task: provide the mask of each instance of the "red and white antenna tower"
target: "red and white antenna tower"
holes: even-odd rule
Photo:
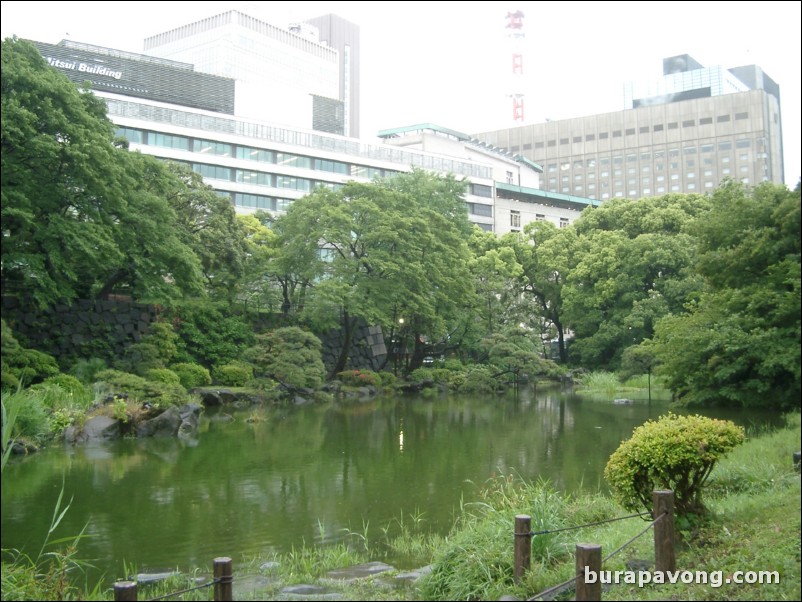
[[[506,34],[510,41],[512,74],[511,81],[511,89],[508,95],[512,100],[512,117],[514,122],[524,122],[524,116],[523,72],[523,44],[525,36],[523,24],[524,13],[519,10],[507,11],[506,20]]]

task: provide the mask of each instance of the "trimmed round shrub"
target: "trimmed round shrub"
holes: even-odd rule
[[[217,384],[225,386],[240,387],[244,386],[253,379],[253,366],[245,362],[235,361],[223,365],[214,367],[212,371],[213,382]]]
[[[67,374],[60,374],[55,376],[49,377],[43,381],[43,384],[51,384],[56,385],[65,391],[76,397],[80,397],[86,395],[86,390],[82,382],[74,376]]]
[[[604,476],[611,486],[615,499],[628,510],[651,509],[653,490],[672,490],[674,494],[675,510],[677,515],[699,514],[705,511],[701,496],[703,487],[717,461],[745,439],[744,429],[729,421],[709,418],[697,415],[685,416],[670,413],[655,420],[650,420],[634,430],[631,438],[623,442],[610,457],[604,471]]]
[[[149,370],[145,373],[145,377],[147,380],[169,384],[180,385],[181,381],[178,375],[173,370],[166,368],[154,368]]]
[[[170,369],[179,376],[180,383],[184,388],[189,389],[202,386],[210,385],[212,382],[211,376],[208,369],[198,364],[192,363],[179,363],[171,366]]]

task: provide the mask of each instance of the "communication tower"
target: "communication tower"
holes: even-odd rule
[[[505,24],[506,35],[510,42],[511,60],[511,88],[508,95],[512,100],[512,117],[514,122],[524,122],[524,105],[523,80],[524,69],[523,56],[523,46],[525,35],[523,23],[524,14],[521,10],[507,11]]]

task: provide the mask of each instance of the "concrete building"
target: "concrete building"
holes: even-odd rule
[[[310,22],[291,24],[285,28],[270,24],[236,11],[232,10],[146,38],[143,45],[146,54],[193,64],[197,71],[235,79],[236,83],[236,114],[241,117],[264,120],[283,125],[358,137],[359,111],[359,30],[357,26],[333,15],[319,18],[317,22],[324,27],[325,39],[321,39],[319,27]]]
[[[621,111],[554,121],[474,134],[475,138],[493,146],[509,150],[543,166],[544,171],[542,187],[548,192],[575,195],[603,201],[618,197],[635,198],[673,193],[711,192],[726,177],[752,184],[768,181],[784,182],[779,86],[756,65],[726,69],[719,67],[706,68],[687,55],[665,58],[663,79],[647,84],[629,84],[624,88],[628,106]]]
[[[109,118],[118,126],[118,133],[128,139],[131,150],[188,164],[219,194],[229,197],[238,212],[268,211],[278,214],[319,185],[335,189],[350,180],[369,182],[376,176],[385,177],[419,168],[442,174],[451,173],[468,181],[467,205],[470,220],[484,230],[499,234],[520,229],[532,220],[548,220],[560,227],[572,222],[594,200],[539,191],[541,166],[527,160],[492,148],[463,134],[435,126],[416,126],[385,131],[382,141],[369,143],[353,138],[242,117],[235,114],[236,80],[196,71],[191,64],[67,41],[56,45],[34,42],[48,63],[79,85],[89,80],[95,93],[106,101]]]

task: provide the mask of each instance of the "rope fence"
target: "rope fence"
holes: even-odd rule
[[[175,597],[194,591],[214,586],[214,602],[228,602],[233,601],[233,574],[231,558],[226,557],[214,558],[213,567],[214,565],[213,579],[193,587],[151,598],[151,601],[163,600]],[[137,602],[137,581],[121,581],[114,584],[114,602]]]
[[[650,529],[654,529],[655,555],[655,572],[675,571],[676,566],[674,535],[674,491],[661,490],[653,492],[653,512],[646,512],[608,519],[575,526],[534,532],[530,530],[531,518],[525,515],[515,516],[515,561],[514,576],[518,583],[531,565],[531,540],[533,536],[579,529],[617,521],[650,515],[655,517],[644,529],[602,559],[601,546],[593,544],[576,544],[576,575],[568,580],[551,587],[528,599],[532,601],[560,592],[576,583],[576,600],[601,600],[601,580],[597,579],[592,583],[585,583],[584,577],[586,568],[598,574],[603,564],[647,533]]]

